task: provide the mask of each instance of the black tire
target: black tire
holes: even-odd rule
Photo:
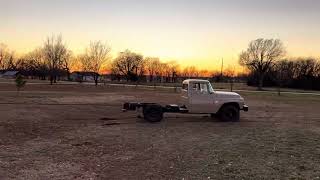
[[[143,108],[143,113],[144,119],[148,121],[153,123],[156,122],[160,122],[163,118],[163,110],[162,106],[158,105],[148,105]]]
[[[223,121],[239,121],[240,117],[239,107],[238,109],[236,106],[232,105],[226,105],[224,106],[223,106],[219,112],[219,118]]]

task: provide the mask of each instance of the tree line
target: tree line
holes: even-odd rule
[[[199,70],[194,66],[190,66],[182,68],[176,61],[163,62],[157,57],[144,57],[143,55],[127,50],[120,52],[113,60],[111,56],[111,48],[108,44],[97,41],[91,42],[82,54],[75,55],[68,49],[66,44],[64,43],[61,35],[58,36],[52,36],[47,38],[41,47],[34,49],[34,50],[19,57],[15,57],[15,53],[2,43],[0,46],[0,70],[16,70],[25,76],[32,78],[37,78],[41,80],[49,80],[51,84],[55,83],[63,77],[67,77],[70,81],[70,75],[73,70],[84,72],[91,72],[91,73],[96,84],[98,84],[100,73],[107,70],[113,80],[118,81],[122,80],[134,82],[140,81],[157,82],[176,82],[178,77],[192,78],[201,77],[210,77],[212,73],[207,70]]]
[[[101,79],[100,74],[107,71],[113,81],[150,82],[155,83],[160,82],[173,83],[188,78],[197,78],[204,77],[215,81],[232,83],[236,80],[240,80],[247,81],[248,85],[256,86],[261,89],[265,86],[272,86],[309,89],[320,89],[320,66],[319,61],[315,58],[285,58],[286,51],[280,39],[257,39],[250,42],[247,49],[241,52],[239,56],[239,64],[247,68],[248,74],[237,74],[237,70],[231,66],[220,71],[201,70],[193,66],[182,67],[175,61],[163,62],[157,57],[145,57],[141,54],[127,50],[119,53],[116,57],[112,59],[111,54],[111,47],[106,43],[99,41],[90,42],[83,53],[76,55],[68,48],[61,35],[48,37],[41,47],[37,48],[30,52],[18,57],[4,44],[0,44],[0,71],[11,70],[17,70],[23,75],[32,78],[37,78],[43,80],[49,80],[50,84],[55,83],[63,77],[71,80],[70,73],[74,70],[82,72],[91,72],[96,86]]]
[[[292,58],[285,58],[286,51],[281,40],[277,39],[258,39],[249,43],[248,48],[240,54],[239,59],[239,63],[244,66],[248,68],[250,73],[248,74],[247,81],[248,85],[257,86],[261,90],[263,86],[275,86],[289,88],[309,89],[320,90],[320,62],[315,58],[310,57]]]
[[[320,90],[320,63],[315,58],[309,57],[311,58],[297,58],[285,59],[278,61],[265,73],[263,81],[264,86],[276,86],[280,88],[291,88],[311,90]],[[253,72],[249,74],[247,83],[251,86],[255,86],[258,85],[259,74],[257,72]]]

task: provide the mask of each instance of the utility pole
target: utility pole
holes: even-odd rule
[[[221,79],[223,75],[223,62],[224,64],[223,60],[224,61],[222,57],[221,71]]]

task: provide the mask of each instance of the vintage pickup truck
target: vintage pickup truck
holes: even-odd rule
[[[188,79],[182,82],[181,97],[181,101],[177,104],[171,104],[163,106],[157,103],[136,103],[128,102],[124,103],[122,111],[133,111],[138,110],[142,108],[142,111],[144,119],[150,122],[158,122],[162,120],[164,113],[179,113],[202,114],[209,114],[213,117],[215,116],[224,121],[239,121],[240,117],[240,110],[248,111],[248,107],[245,103],[243,97],[236,93],[232,92],[215,91],[212,87],[211,83],[207,80],[195,79]]]

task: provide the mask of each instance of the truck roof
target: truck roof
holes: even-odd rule
[[[210,82],[208,80],[198,79],[187,79],[183,81],[183,84],[189,84],[191,82]]]

